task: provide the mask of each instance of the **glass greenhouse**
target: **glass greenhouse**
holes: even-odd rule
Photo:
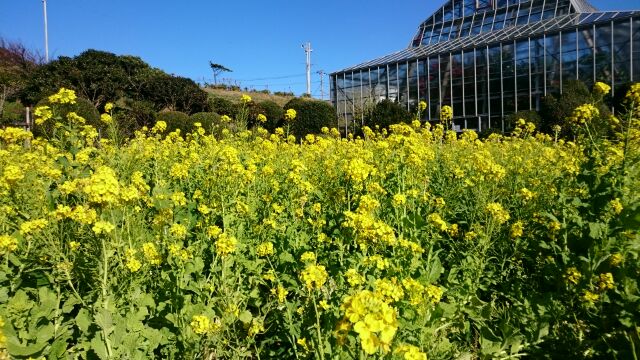
[[[600,12],[584,0],[450,0],[419,26],[417,33],[406,49],[331,74],[331,99],[336,108],[345,132],[362,121],[363,111],[370,105],[383,99],[395,100],[413,111],[421,100],[429,104],[423,120],[438,120],[441,106],[450,105],[454,110],[454,125],[456,129],[474,129],[479,131],[489,128],[504,129],[503,117],[512,113],[525,110],[539,110],[542,97],[549,93],[561,92],[568,79],[578,79],[590,85],[599,80],[611,85],[613,91],[630,82],[640,82],[640,11]]]

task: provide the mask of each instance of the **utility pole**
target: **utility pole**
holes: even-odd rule
[[[320,75],[320,84],[321,100],[324,100],[324,88],[323,86],[324,70],[320,70],[316,73]]]
[[[46,0],[42,0],[43,6],[44,20],[44,24],[45,44],[45,62],[48,63],[49,61],[49,56],[48,35],[48,28],[47,9],[47,5]]]
[[[306,69],[307,89],[307,93],[310,97],[311,95],[311,52],[313,51],[311,47],[311,43],[307,41],[307,43],[302,45],[302,46],[305,51],[306,55]]]

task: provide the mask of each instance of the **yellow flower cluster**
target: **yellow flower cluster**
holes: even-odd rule
[[[137,252],[135,249],[128,249],[125,254],[125,265],[129,270],[130,272],[134,273],[138,271],[139,271],[142,266],[142,264],[135,256]]]
[[[453,118],[453,110],[451,106],[445,105],[443,106],[442,106],[440,114],[440,120],[443,122],[447,122],[452,120]]]
[[[75,104],[77,96],[76,97],[75,91],[68,89],[62,88],[55,94],[48,97],[49,102],[53,104]]]
[[[97,221],[92,228],[92,229],[96,235],[105,234],[111,233],[115,228],[115,227],[112,223],[105,221]]]
[[[190,324],[191,330],[198,335],[203,335],[219,330],[221,327],[221,325],[217,319],[213,321],[205,315],[194,315]]]
[[[498,224],[502,224],[506,222],[510,219],[510,216],[508,212],[503,208],[501,204],[497,203],[489,203],[486,207],[486,209],[493,218]]]
[[[281,285],[279,284],[277,287],[271,290],[272,295],[276,296],[279,303],[283,303],[286,301],[286,297],[288,294],[288,290]]]
[[[34,111],[36,125],[41,125],[53,117],[53,113],[50,107],[45,105],[37,107],[36,107]]]
[[[353,229],[357,235],[356,240],[357,244],[363,249],[373,245],[381,244],[386,245],[395,245],[397,241],[394,230],[391,226],[380,220],[375,219],[372,214],[366,213],[362,214],[359,210],[355,212],[345,212],[346,220],[343,225],[344,226]]]
[[[20,230],[21,234],[26,236],[29,235],[39,232],[45,229],[49,222],[45,219],[37,219],[35,220],[27,221],[23,222],[20,226]]]
[[[301,272],[300,277],[305,286],[307,290],[311,291],[315,289],[320,289],[326,282],[328,277],[328,273],[323,265],[308,264]]]
[[[609,93],[611,89],[612,88],[608,85],[602,82],[596,82],[593,87],[593,91],[598,94],[601,95],[605,95]]]
[[[186,226],[183,225],[178,223],[173,223],[175,224],[172,224],[169,230],[170,234],[177,239],[182,239],[186,238],[188,232]]]
[[[145,258],[149,264],[154,265],[160,265],[162,261],[162,258],[156,247],[153,243],[149,242],[143,243],[142,250]]]
[[[249,95],[243,94],[242,93],[241,99],[240,99],[243,104],[246,104],[252,101],[252,99]]]
[[[394,352],[402,355],[404,360],[427,360],[427,355],[423,352],[417,346],[411,345],[402,345],[394,350]]]
[[[599,274],[597,287],[599,291],[603,292],[607,290],[613,289],[615,288],[615,284],[614,280],[613,275],[612,273],[601,273],[603,274]]]
[[[391,344],[398,328],[397,313],[396,309],[387,303],[382,299],[381,295],[367,290],[363,290],[345,298],[340,310],[345,311],[345,318],[349,323],[353,325],[353,329],[358,335],[363,350],[370,355],[377,353],[379,351],[386,353],[390,351]]]
[[[514,223],[513,223],[510,230],[510,234],[511,238],[518,238],[522,236],[524,232],[524,225],[522,221],[518,221]]]
[[[316,261],[316,257],[315,253],[308,251],[304,253],[301,256],[300,260],[305,263],[315,263]]]
[[[575,109],[569,119],[573,123],[577,125],[581,125],[585,124],[589,122],[600,115],[598,108],[591,104],[584,104],[579,106]]]
[[[221,256],[226,256],[232,254],[236,251],[237,245],[237,239],[233,236],[229,235],[226,233],[221,233],[215,243],[216,248],[216,252]]]
[[[257,255],[263,257],[269,256],[274,254],[275,253],[274,248],[274,246],[272,242],[263,242],[257,246],[256,251]]]
[[[427,221],[431,224],[435,226],[438,230],[443,232],[447,230],[449,226],[448,226],[447,222],[442,219],[440,215],[436,213],[431,214],[427,216]]]
[[[420,101],[418,107],[420,112],[425,111],[427,107],[427,103],[424,101]]]
[[[594,305],[599,299],[600,297],[599,295],[590,291],[586,290],[584,292],[582,297],[585,302],[590,306]]]
[[[365,280],[364,276],[361,274],[355,269],[351,268],[346,271],[345,276],[347,280],[347,281],[351,287],[355,287],[359,285],[364,284]]]
[[[566,270],[564,277],[567,282],[573,284],[578,284],[579,280],[581,279],[582,275],[575,267],[571,267]]]
[[[618,267],[624,260],[624,256],[620,253],[613,253],[609,258],[609,264],[613,267]]]
[[[3,180],[10,184],[12,184],[23,179],[24,177],[24,173],[20,167],[16,165],[7,165],[4,170],[3,173]]]
[[[87,196],[88,200],[92,203],[100,205],[110,205],[117,204],[120,199],[120,186],[118,179],[114,170],[107,166],[100,166],[95,171],[93,175],[79,183],[83,193]]]
[[[405,296],[404,291],[400,284],[399,285],[394,277],[393,279],[376,279],[374,285],[375,289],[375,293],[379,295],[385,302],[390,303],[399,301]]]
[[[295,109],[287,109],[284,116],[286,121],[291,122],[295,120],[297,116],[297,113]]]
[[[614,214],[617,215],[621,214],[624,208],[619,198],[614,198],[616,199],[611,200],[609,204]]]
[[[18,246],[18,241],[14,237],[7,235],[0,235],[0,255],[3,255],[16,250]]]
[[[267,117],[263,114],[258,114],[256,118],[258,122],[263,123],[263,124],[267,122]]]

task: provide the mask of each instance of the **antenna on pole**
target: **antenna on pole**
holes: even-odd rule
[[[306,55],[306,70],[307,88],[307,92],[306,90],[307,95],[311,96],[311,52],[313,51],[311,47],[311,43],[307,41],[307,43],[302,45],[302,47],[305,51]]]
[[[48,35],[48,29],[47,8],[47,4],[46,0],[42,0],[43,5],[44,21],[44,25],[45,45],[45,62],[49,63],[49,56]]]
[[[321,100],[324,100],[324,86],[323,86],[324,70],[320,70],[316,73],[320,75],[320,86]]]

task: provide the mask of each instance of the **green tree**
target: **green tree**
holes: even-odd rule
[[[230,69],[220,64],[218,64],[214,63],[210,60],[209,65],[213,73],[214,79],[214,84],[217,85],[217,76],[224,72],[233,72]]]

